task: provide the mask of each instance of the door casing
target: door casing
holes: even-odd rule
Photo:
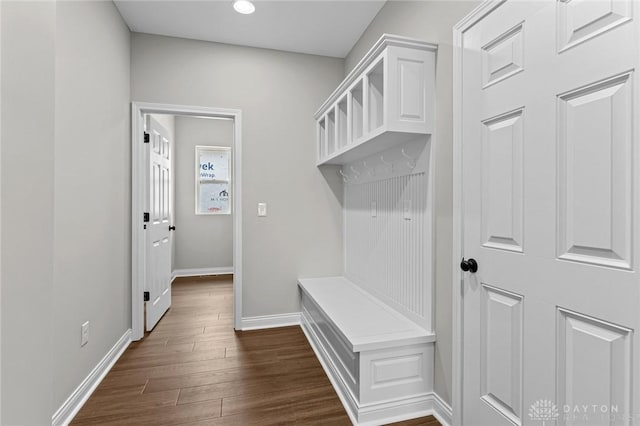
[[[229,109],[140,102],[132,102],[131,118],[132,140],[132,274],[131,296],[132,306],[132,340],[140,340],[144,334],[144,308],[143,293],[145,289],[145,281],[146,249],[143,224],[143,216],[145,205],[146,165],[143,138],[145,114],[162,114],[231,119],[234,123],[234,138],[232,146],[233,169],[232,174],[232,182],[234,194],[233,201],[233,254],[234,276],[233,294],[234,300],[234,329],[241,330],[242,308],[242,185],[241,181],[242,171],[242,132],[242,111],[237,109]]]

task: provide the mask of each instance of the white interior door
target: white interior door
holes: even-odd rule
[[[464,272],[462,296],[463,360],[463,424],[468,425],[610,425],[640,424],[640,340],[636,334],[640,326],[639,233],[639,156],[638,11],[640,3],[621,0],[508,1],[499,5],[462,33],[462,249],[465,256],[478,262],[477,273]]]
[[[146,231],[147,240],[147,270],[146,289],[149,293],[149,299],[146,303],[146,330],[151,330],[169,308],[171,304],[171,254],[170,231],[169,227],[171,223],[170,211],[171,163],[170,155],[172,142],[167,131],[153,117],[147,116],[147,132],[149,136],[149,189],[147,210],[150,216]]]

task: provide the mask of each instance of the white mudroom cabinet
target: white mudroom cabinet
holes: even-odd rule
[[[423,41],[384,34],[320,108],[314,117],[317,124],[317,166],[338,165],[343,182],[344,246],[344,272],[342,276],[299,278],[302,302],[302,326],[354,424],[380,424],[434,413],[433,379],[435,334],[433,330],[433,149],[435,66],[437,46]]]

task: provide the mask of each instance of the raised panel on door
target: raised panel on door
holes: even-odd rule
[[[151,219],[152,223],[158,223],[161,221],[162,211],[162,198],[161,175],[161,164],[151,164],[152,172],[152,177],[151,175],[152,182],[151,197],[152,195],[151,206]]]
[[[626,73],[558,96],[558,162],[559,166],[558,227],[558,255],[562,259],[596,264],[627,269],[631,267],[632,163],[632,73]]]
[[[632,412],[631,392],[632,362],[632,330],[558,307],[557,354],[558,406],[562,408],[563,414],[559,419],[559,425],[608,425],[629,424],[626,413]]]
[[[169,176],[168,169],[163,167],[161,170],[162,178],[163,195],[162,200],[162,213],[161,217],[163,222],[168,223],[169,215],[169,190],[168,192]]]
[[[595,1],[591,0],[562,0],[557,2],[558,11],[557,18],[558,50],[561,52],[588,40],[627,22],[632,19],[632,0]]]
[[[483,89],[492,85],[510,77],[524,70],[524,53],[523,30],[523,23],[520,23],[483,46],[481,50],[482,62],[482,77]]]
[[[523,108],[484,121],[482,139],[482,241],[484,247],[523,252],[523,136]]]
[[[523,372],[522,368],[523,346],[523,297],[482,283],[481,308],[481,359],[480,392],[481,398],[495,410],[516,424],[520,424],[522,415],[522,380]]]

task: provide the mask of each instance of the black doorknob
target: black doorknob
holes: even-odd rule
[[[175,231],[176,227],[174,226],[169,226],[169,231]]]
[[[466,261],[463,256],[460,266],[461,270],[465,272],[469,271],[469,272],[473,273],[477,272],[478,268],[478,265],[475,259],[471,258],[467,260]]]

